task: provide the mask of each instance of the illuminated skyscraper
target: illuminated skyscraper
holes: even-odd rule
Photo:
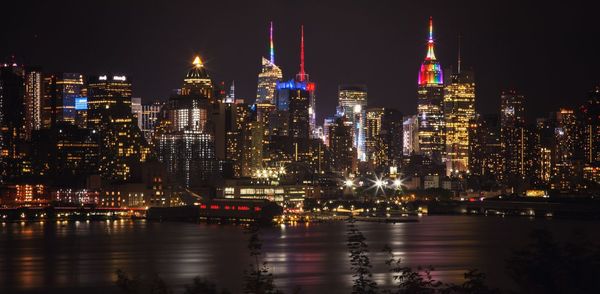
[[[357,151],[357,156],[360,161],[367,161],[366,144],[366,117],[367,95],[367,89],[366,85],[342,85],[338,87],[338,102],[343,114],[352,125],[353,129],[352,136],[353,134],[353,146]]]
[[[294,158],[298,158],[307,152],[309,148],[309,139],[313,137],[314,125],[314,112],[311,111],[314,98],[315,84],[309,80],[309,76],[304,69],[304,45],[303,30],[302,28],[301,42],[300,71],[295,78],[285,82],[277,82],[277,112],[273,121],[277,126],[279,135],[288,136],[291,144],[288,149]]]
[[[576,163],[577,145],[580,141],[578,126],[574,111],[570,109],[563,109],[556,113],[556,127],[554,131],[555,144],[555,148],[551,178],[551,187],[556,190],[568,192],[574,189],[577,182],[578,172],[576,168]]]
[[[39,130],[42,126],[42,97],[43,93],[42,90],[42,74],[39,69],[31,68],[26,70],[25,79],[25,132],[27,138],[31,138],[31,132],[34,130]]]
[[[403,117],[403,152],[402,152],[404,156],[409,156],[413,154],[419,154],[418,125],[418,119],[417,115],[411,115]]]
[[[191,94],[200,95],[207,98],[211,103],[214,95],[213,90],[214,90],[212,81],[209,77],[204,66],[204,65],[199,56],[196,56],[193,62],[193,66],[188,72],[184,80],[184,83],[181,89],[181,95],[189,95]]]
[[[258,104],[275,104],[275,92],[278,80],[279,82],[282,78],[282,70],[275,64],[274,53],[273,30],[273,22],[271,22],[270,27],[270,59],[262,58],[262,67],[261,71],[258,76],[258,84],[256,102]]]
[[[330,127],[329,131],[329,144],[332,155],[332,165],[333,171],[340,173],[344,176],[355,173],[357,169],[356,154],[356,150],[353,146],[352,137],[353,128],[351,123],[344,117],[338,117]]]
[[[0,155],[2,164],[0,172],[0,178],[8,179],[12,177],[17,177],[21,175],[25,175],[31,172],[30,166],[23,160],[26,154],[20,144],[25,138],[24,126],[25,108],[24,98],[25,94],[25,74],[22,66],[13,61],[10,63],[0,64],[0,135],[2,138],[0,140],[1,146]]]
[[[467,71],[460,72],[460,68],[457,73],[453,73],[446,82],[444,98],[445,133],[446,155],[446,175],[449,175],[468,171],[469,167],[469,130],[470,123],[475,117],[475,84],[473,72]]]
[[[516,179],[524,179],[528,168],[527,157],[527,148],[528,134],[525,125],[525,108],[524,110],[525,97],[513,90],[509,91],[503,91],[501,95],[500,123],[501,131],[502,157],[504,161],[504,176],[505,180]]]
[[[217,175],[219,168],[219,163],[216,156],[215,143],[215,124],[210,122],[214,102],[218,106],[219,101],[213,101],[213,84],[199,57],[196,57],[191,68],[185,78],[181,93],[170,97],[162,109],[161,119],[156,127],[155,144],[158,158],[166,167],[168,171],[186,187],[194,188],[206,185],[208,180]]]
[[[443,88],[444,90],[442,68],[435,56],[434,50],[433,27],[433,21],[430,17],[429,28],[428,51],[425,59],[421,66],[418,78],[418,100],[419,144],[420,152],[425,155],[431,158],[434,162],[441,163],[442,157],[445,150],[444,133]]]
[[[503,169],[503,165],[502,150],[499,119],[497,115],[491,115],[483,117],[477,115],[471,123],[469,130],[469,152],[470,156],[469,169],[471,174],[479,176],[485,176],[497,180],[502,179]]]
[[[139,173],[140,163],[145,161],[149,154],[149,150],[138,127],[131,110],[131,83],[128,77],[123,75],[106,75],[92,76],[87,80],[88,98],[88,127],[99,132],[101,139],[100,173],[106,178],[115,181],[128,181],[134,173]]]
[[[580,118],[582,126],[583,140],[583,148],[585,163],[589,165],[600,166],[600,86],[596,86],[593,90],[588,93],[588,98],[584,105],[579,108],[581,113]]]
[[[44,90],[42,120],[43,127],[50,128],[59,123],[65,122],[71,124],[75,124],[77,115],[75,107],[77,99],[83,97],[84,83],[82,74],[76,73],[57,73],[44,76],[43,86]]]
[[[383,121],[385,110],[383,107],[372,107],[367,109],[366,108],[365,137],[365,148],[367,161],[368,161],[374,166],[381,166],[386,160],[386,149],[384,145],[382,133]]]

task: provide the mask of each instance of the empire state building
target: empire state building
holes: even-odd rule
[[[429,28],[428,50],[426,57],[421,66],[418,78],[418,122],[419,128],[418,133],[419,145],[421,153],[427,156],[437,163],[441,163],[443,153],[445,148],[444,133],[444,114],[443,110],[444,90],[442,67],[435,57],[434,49],[433,28],[433,21],[430,17]]]

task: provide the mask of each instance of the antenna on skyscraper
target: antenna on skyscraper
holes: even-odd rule
[[[459,33],[458,38],[458,72],[460,75],[461,69],[461,36]]]
[[[301,43],[300,62],[300,78],[299,76],[300,81],[304,81],[305,79],[304,57],[304,36],[303,25],[301,25]]]
[[[270,24],[270,62],[273,64],[275,64],[274,59],[274,50],[273,33],[273,21],[271,21]]]

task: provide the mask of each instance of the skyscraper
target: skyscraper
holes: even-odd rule
[[[42,110],[42,74],[40,69],[36,68],[30,68],[26,70],[25,77],[25,132],[27,138],[31,138],[31,132],[34,130],[39,130],[42,126],[42,116],[41,118]]]
[[[352,136],[353,129],[351,123],[344,117],[338,117],[330,127],[329,131],[329,145],[332,155],[332,163],[333,171],[340,173],[344,176],[355,173],[357,168],[356,161],[356,149],[353,147]]]
[[[199,57],[196,57],[184,80],[181,94],[172,95],[162,109],[161,119],[156,128],[155,143],[158,158],[166,167],[168,171],[178,179],[183,186],[193,188],[206,185],[208,179],[214,177],[219,169],[215,148],[215,136],[214,132],[215,126],[210,120],[212,113],[213,103],[220,103],[213,99],[213,84]]]
[[[63,123],[75,124],[76,120],[76,112],[75,105],[76,99],[83,97],[84,83],[82,74],[77,73],[57,73],[44,76],[43,86],[44,88],[42,121],[43,127],[50,128],[54,126],[58,123]]]
[[[129,181],[134,173],[139,174],[140,163],[145,161],[149,153],[149,149],[144,140],[131,111],[131,83],[128,76],[123,75],[106,75],[92,76],[87,80],[88,98],[88,127],[99,132],[101,139],[100,172],[105,178],[115,181]]]
[[[338,87],[338,100],[339,106],[347,120],[352,126],[353,146],[357,151],[357,156],[360,161],[367,161],[366,146],[366,138],[365,134],[367,97],[367,89],[366,85],[342,85]]]
[[[418,119],[417,115],[411,115],[409,116],[404,116],[403,121],[403,147],[402,154],[405,156],[409,156],[413,154],[419,154],[418,125]]]
[[[371,107],[366,109],[365,135],[366,159],[374,166],[381,166],[386,160],[386,149],[384,146],[382,130],[383,126],[383,121],[385,110],[383,107]]]
[[[278,128],[277,132],[281,135],[288,136],[290,145],[288,149],[290,154],[294,154],[293,158],[299,158],[298,155],[304,154],[308,151],[309,139],[313,137],[314,125],[314,113],[311,109],[314,99],[315,84],[309,80],[309,75],[305,73],[304,62],[304,48],[303,27],[302,29],[301,40],[300,71],[295,78],[285,82],[277,82],[277,112],[275,115],[274,123]],[[287,125],[282,121],[287,120]],[[281,128],[287,128],[287,132]]]
[[[444,135],[444,122],[443,99],[444,82],[442,68],[440,64],[437,60],[434,51],[433,26],[432,18],[430,18],[429,25],[429,30],[428,51],[425,59],[420,68],[418,79],[418,101],[419,143],[420,152],[429,157],[436,163],[441,163],[442,157],[445,150]]]
[[[473,72],[467,71],[460,71],[460,65],[458,72],[451,74],[447,80],[444,92],[445,141],[446,147],[446,175],[450,175],[463,172],[467,172],[469,168],[469,141],[468,130],[470,123],[475,117],[475,84]]]
[[[513,90],[508,91],[503,91],[501,95],[500,123],[501,131],[502,157],[504,161],[504,176],[505,180],[516,179],[524,179],[526,175],[526,171],[528,167],[526,155],[528,134],[525,125],[525,110],[524,105],[525,101],[525,97]]]
[[[274,51],[273,32],[273,21],[270,24],[270,59],[262,58],[262,67],[261,71],[258,76],[258,82],[256,102],[258,104],[262,104],[266,103],[271,104],[275,104],[275,94],[277,82],[282,80],[282,71],[275,63]]]

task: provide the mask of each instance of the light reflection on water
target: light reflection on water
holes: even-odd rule
[[[0,226],[0,293],[39,292],[94,293],[104,293],[114,290],[115,271],[120,268],[132,274],[149,275],[157,273],[176,288],[192,282],[194,276],[207,277],[234,292],[240,292],[244,269],[251,263],[246,247],[248,238],[241,226],[181,223],[160,223],[124,220],[104,222],[75,222],[7,223]],[[547,228],[565,239],[574,228],[582,229],[591,234],[597,234],[596,222],[519,218],[456,216],[431,216],[420,218],[420,223],[381,224],[377,223],[357,223],[369,245],[374,279],[380,284],[388,284],[393,281],[384,262],[389,256],[380,251],[387,243],[405,266],[435,266],[434,277],[449,282],[460,282],[464,272],[472,268],[477,268],[486,273],[491,283],[500,286],[510,285],[504,273],[504,261],[511,249],[525,245],[528,233],[534,228]],[[277,284],[289,291],[301,285],[304,293],[349,293],[352,282],[346,246],[346,224],[332,223],[263,228],[261,232],[264,257],[271,267]]]

